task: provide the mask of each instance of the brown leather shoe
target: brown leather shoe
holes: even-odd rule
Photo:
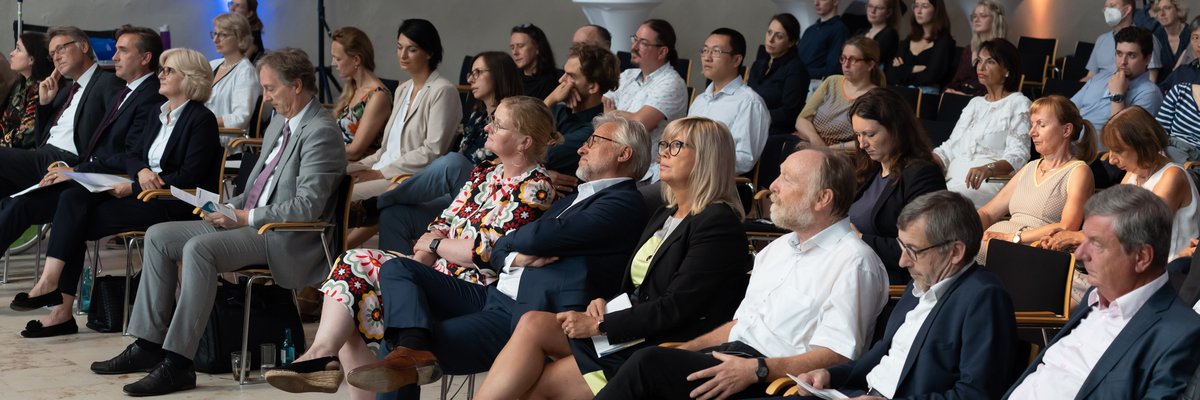
[[[381,361],[359,367],[348,374],[347,380],[350,385],[361,389],[379,393],[390,392],[412,384],[423,385],[437,381],[441,378],[442,372],[435,356],[429,351],[414,350],[404,347],[396,347]]]

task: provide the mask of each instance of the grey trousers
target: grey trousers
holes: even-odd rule
[[[204,221],[180,221],[156,224],[147,230],[141,282],[131,316],[128,332],[135,337],[162,344],[163,349],[179,354],[190,359],[194,357],[211,312],[216,292],[218,273],[234,271],[249,265],[267,265],[266,240],[250,226],[229,230],[216,228]],[[178,302],[175,297],[177,284],[180,288]]]

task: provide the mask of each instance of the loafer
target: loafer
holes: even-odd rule
[[[42,295],[31,297],[25,292],[18,293],[10,303],[10,308],[16,311],[29,311],[51,306],[62,304],[62,296],[60,291],[56,290]]]
[[[164,356],[159,352],[154,352],[141,348],[134,343],[130,343],[125,350],[115,357],[111,359],[92,363],[90,368],[94,373],[104,375],[123,374],[137,372],[149,372],[164,360]]]
[[[40,338],[58,336],[78,333],[78,327],[74,318],[70,318],[65,322],[49,326],[43,326],[41,322],[37,320],[32,320],[26,325],[26,329],[21,332],[21,336],[28,338]]]
[[[163,395],[196,388],[196,376],[193,367],[184,367],[177,365],[169,359],[165,358],[152,369],[149,374],[136,382],[124,386],[123,390],[126,395],[137,397]]]
[[[441,378],[442,372],[435,356],[430,351],[415,350],[404,347],[396,347],[381,361],[365,365],[350,372],[347,377],[349,384],[357,388],[378,393],[391,392],[412,384],[423,385],[434,382]]]
[[[266,371],[265,378],[270,385],[281,390],[292,393],[305,393],[312,392],[335,393],[341,385],[343,378],[343,371],[336,355],[291,363]]]

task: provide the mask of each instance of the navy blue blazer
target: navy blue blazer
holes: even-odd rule
[[[994,274],[975,266],[961,273],[937,302],[918,332],[904,365],[894,398],[933,399],[986,399],[1000,396],[1012,380],[1013,351],[1017,340],[1016,324],[1010,297]],[[906,314],[917,306],[919,299],[912,295],[913,283],[909,284],[889,318],[884,337],[858,359],[829,369],[832,387],[867,389],[866,376],[889,350],[897,330],[905,320]]]
[[[558,256],[561,260],[541,268],[528,268],[523,271],[517,298],[518,310],[513,316],[519,316],[523,311],[538,310],[553,311],[584,310],[592,298],[614,296],[619,288],[624,264],[630,257],[636,245],[638,231],[645,226],[648,215],[642,198],[633,180],[626,180],[599,191],[568,209],[579,194],[575,193],[556,201],[542,217],[503,236],[495,242],[491,259],[494,270],[502,270],[506,256],[513,252],[538,256]]]
[[[163,173],[159,175],[167,185],[183,188],[202,188],[215,192],[217,187],[223,150],[219,140],[216,116],[200,102],[188,101],[183,108],[171,134],[160,162]],[[150,114],[142,130],[132,140],[138,144],[128,156],[125,163],[125,170],[133,181],[133,193],[140,193],[142,189],[136,177],[138,172],[144,168],[149,168],[148,158],[150,149],[162,126],[159,116],[161,109]]]
[[[82,96],[79,105],[76,109],[74,131],[73,131],[77,152],[83,152],[90,143],[92,137],[109,108],[117,93],[126,84],[111,72],[98,67],[86,86],[80,89],[78,96]],[[54,118],[60,109],[66,105],[72,81],[65,79],[60,80],[59,89],[51,103],[38,106],[36,123],[37,127],[39,145],[48,140],[50,129]]]
[[[1181,300],[1172,286],[1167,284],[1153,294],[1116,337],[1087,377],[1075,399],[1149,399],[1176,398],[1183,392],[1200,362],[1200,316]],[[1005,398],[1031,373],[1041,364],[1046,351],[1072,331],[1091,310],[1087,303],[1089,295],[1085,294],[1084,299],[1075,310],[1067,323],[1010,389]]]
[[[940,168],[931,161],[919,161],[905,168],[897,181],[885,188],[878,199],[861,199],[868,185],[864,182],[857,190],[855,201],[874,201],[871,213],[876,232],[874,234],[866,233],[862,234],[862,240],[875,250],[887,270],[890,284],[894,285],[907,283],[910,279],[909,274],[899,267],[900,249],[896,239],[898,235],[897,219],[903,207],[916,198],[925,194],[946,189],[945,179]],[[868,175],[868,180],[879,174],[879,163],[873,163],[873,169]]]
[[[108,125],[99,129],[93,136],[100,136],[91,140],[97,142],[91,153],[79,148],[81,163],[74,168],[78,172],[92,172],[116,174],[126,173],[125,162],[128,152],[133,151],[138,144],[136,140],[152,114],[158,114],[159,107],[167,100],[159,92],[160,84],[157,76],[150,76],[134,90],[130,92]],[[129,138],[136,138],[132,142]]]

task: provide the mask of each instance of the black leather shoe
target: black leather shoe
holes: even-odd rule
[[[162,395],[196,388],[196,376],[193,367],[184,367],[177,365],[168,358],[165,358],[153,368],[148,375],[138,381],[124,386],[123,390],[125,394],[137,397]]]
[[[78,327],[74,319],[74,317],[65,322],[49,326],[43,326],[41,322],[37,320],[32,320],[27,324],[26,329],[21,332],[22,336],[28,338],[40,338],[58,336],[78,333]]]
[[[148,351],[134,344],[130,344],[126,349],[114,358],[104,361],[95,362],[91,364],[91,369],[94,373],[103,375],[118,374],[122,374],[136,372],[148,372],[155,368],[158,364],[164,360],[164,356],[157,352]]]
[[[300,362],[291,363],[266,371],[264,375],[267,382],[278,389],[293,393],[321,392],[328,393],[336,393],[343,380],[343,372],[336,356],[328,356]]]
[[[39,296],[31,297],[25,292],[18,293],[14,298],[10,304],[10,308],[16,311],[29,311],[39,309],[44,307],[62,304],[62,296],[60,291],[56,290]]]

